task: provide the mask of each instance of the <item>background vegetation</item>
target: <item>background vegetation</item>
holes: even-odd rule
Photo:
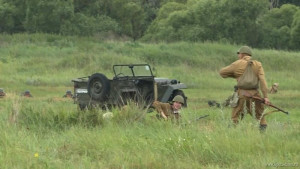
[[[46,34],[15,34],[13,35],[0,35],[0,88],[4,88],[8,96],[0,99],[0,168],[179,168],[206,168],[210,169],[225,168],[241,168],[246,169],[285,166],[299,167],[300,155],[299,137],[300,121],[299,112],[300,82],[298,77],[299,67],[299,53],[274,50],[262,50],[255,48],[253,58],[262,62],[266,73],[266,78],[269,86],[276,81],[280,84],[279,92],[269,96],[272,103],[290,112],[289,117],[279,111],[267,116],[268,126],[266,133],[261,134],[258,129],[258,123],[249,115],[235,128],[231,127],[230,116],[231,108],[208,107],[207,100],[224,101],[232,92],[234,80],[221,78],[218,73],[219,69],[237,59],[236,50],[241,46],[235,45],[208,42],[202,43],[189,42],[165,43],[147,43],[124,41],[103,41],[99,36],[89,37],[62,36]],[[67,90],[72,90],[71,79],[84,76],[90,75],[96,72],[104,73],[108,78],[112,78],[112,65],[118,63],[148,63],[155,68],[155,76],[160,77],[166,77],[178,79],[187,84],[189,89],[184,90],[188,98],[188,107],[182,111],[183,120],[182,124],[178,125],[153,119],[155,112],[149,113],[131,104],[127,110],[112,109],[114,116],[111,120],[105,120],[101,117],[105,112],[100,110],[88,111],[79,111],[73,101],[62,97]],[[18,96],[25,90],[30,90],[34,98],[25,98]],[[207,118],[197,121],[191,121],[204,114],[209,114]],[[267,107],[266,112],[273,110]]]
[[[243,43],[258,48],[282,49],[287,50],[299,50],[300,42],[300,13],[299,8],[300,2],[296,0],[200,0],[54,0],[50,1],[30,0],[0,0],[0,33],[47,33],[63,35],[94,36],[99,36],[117,37],[123,39],[141,40],[147,42],[151,41],[160,42],[176,42],[180,41],[203,42],[209,41],[226,42],[233,44],[238,44]]]

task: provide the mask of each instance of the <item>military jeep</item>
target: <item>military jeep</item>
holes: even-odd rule
[[[95,73],[90,76],[77,78],[72,80],[74,84],[74,103],[78,105],[81,110],[88,108],[99,107],[103,109],[109,109],[116,106],[121,106],[125,105],[130,101],[132,101],[140,106],[146,107],[151,105],[154,100],[157,100],[161,102],[167,102],[171,101],[177,95],[183,96],[184,100],[184,105],[182,106],[187,106],[187,98],[182,90],[188,87],[179,81],[174,79],[173,80],[165,78],[155,78],[152,72],[150,65],[146,64],[123,64],[121,65],[113,65],[113,70],[114,76],[112,79],[108,79],[104,74],[100,73]]]

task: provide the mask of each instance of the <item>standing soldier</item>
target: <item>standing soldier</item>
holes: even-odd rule
[[[237,52],[238,56],[238,60],[234,62],[228,66],[221,69],[219,73],[224,78],[230,77],[231,78],[235,78],[238,82],[240,77],[242,76],[250,60],[253,64],[251,66],[253,71],[258,79],[260,85],[260,89],[264,98],[265,104],[270,104],[270,102],[267,95],[268,91],[267,84],[265,78],[265,74],[261,63],[255,60],[251,60],[252,52],[249,46],[243,46]],[[244,104],[246,103],[248,113],[252,114],[252,101],[255,105],[255,116],[257,120],[260,120],[260,130],[263,131],[267,128],[267,123],[265,119],[262,115],[264,110],[264,106],[263,103],[257,100],[253,100],[245,95],[250,96],[248,95],[260,97],[260,94],[258,90],[258,86],[250,89],[243,89],[238,86],[238,96],[239,98],[236,107],[233,107],[232,114],[232,120],[234,124],[238,123],[240,116],[243,117],[243,113],[242,112],[244,108]]]
[[[178,95],[173,98],[172,103],[163,103],[158,101],[154,101],[153,106],[157,112],[159,114],[157,114],[159,118],[163,118],[165,120],[171,119],[172,120],[174,119],[179,120],[180,116],[180,110],[184,103],[184,98],[180,95]]]

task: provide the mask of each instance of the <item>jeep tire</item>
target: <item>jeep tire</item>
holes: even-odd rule
[[[90,97],[94,100],[101,101],[105,101],[107,98],[109,94],[110,90],[110,85],[109,81],[105,75],[98,73],[96,73],[89,77],[89,78],[87,86],[88,88],[88,93]]]

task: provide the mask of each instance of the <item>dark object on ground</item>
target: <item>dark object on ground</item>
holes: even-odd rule
[[[213,100],[209,100],[208,103],[208,104],[210,107],[214,107],[215,106],[219,108],[220,107],[220,103],[217,103],[217,102]]]
[[[67,98],[73,98],[73,95],[71,91],[69,90],[67,90],[65,95],[62,97]]]
[[[25,92],[21,94],[21,96],[28,97],[33,97],[30,92],[31,91],[27,90]]]
[[[5,96],[6,96],[6,94],[3,88],[0,88],[0,98],[1,98]]]
[[[202,116],[201,116],[195,119],[188,121],[188,123],[184,123],[183,125],[192,124],[190,123],[195,122],[204,118],[208,117],[210,115],[204,115]]]
[[[263,133],[266,131],[267,125],[265,124],[261,124],[259,127],[260,132]]]
[[[177,95],[183,96],[184,100],[184,105],[182,106],[187,106],[187,98],[182,90],[188,87],[179,81],[174,79],[173,80],[165,78],[155,78],[152,72],[150,65],[146,64],[125,64],[123,65],[114,65],[113,68],[114,76],[112,79],[108,79],[104,74],[99,73],[95,73],[90,76],[73,79],[72,81],[74,84],[74,100],[76,104],[78,104],[79,108],[82,109],[94,107],[99,107],[103,109],[109,109],[116,106],[122,106],[127,104],[127,102],[132,101],[136,103],[140,106],[146,107],[150,106],[153,102],[155,100],[166,103],[171,101]]]

